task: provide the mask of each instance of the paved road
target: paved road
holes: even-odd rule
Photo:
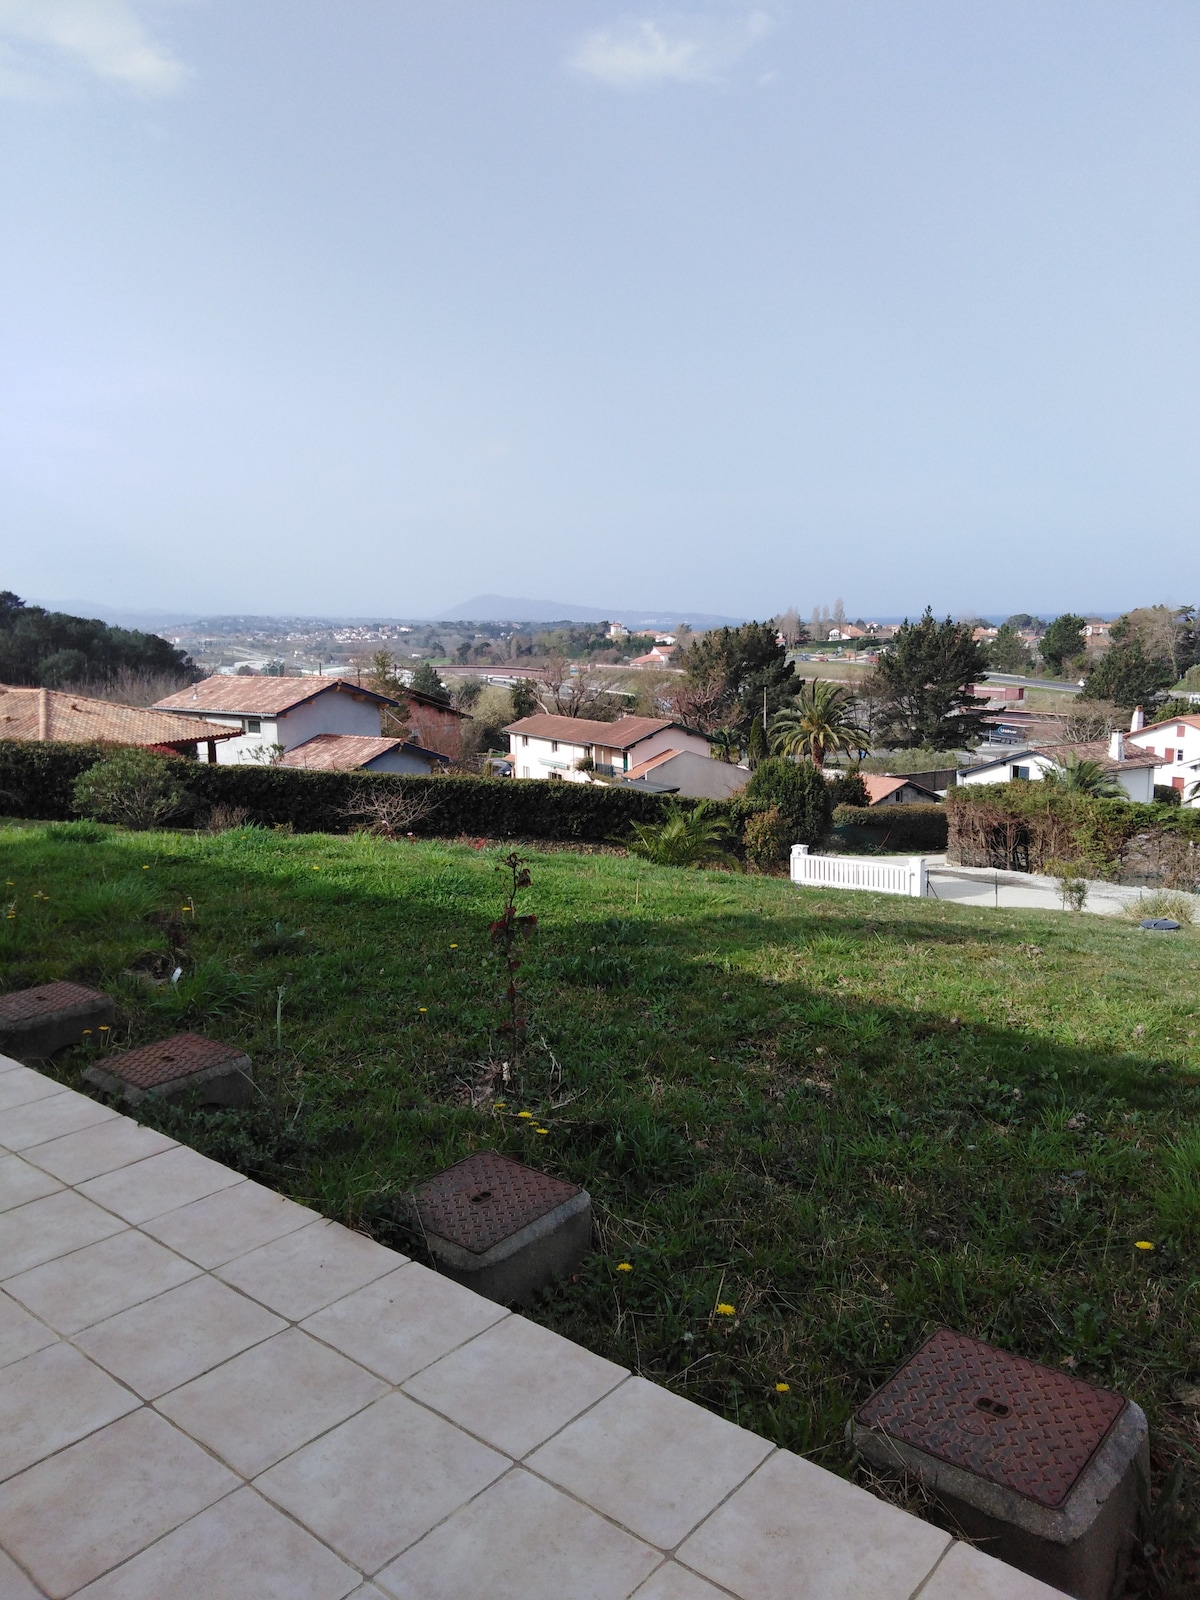
[[[1022,686],[1028,688],[1039,688],[1077,695],[1082,693],[1082,685],[1060,680],[1043,680],[1019,675],[990,672],[985,675],[985,681],[991,683]]]

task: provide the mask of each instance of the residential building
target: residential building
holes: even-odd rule
[[[867,630],[850,623],[845,623],[830,628],[827,637],[830,642],[846,642],[867,637]]]
[[[630,636],[630,629],[620,622],[610,622],[606,630],[606,636],[611,640],[617,641],[626,638]]]
[[[688,751],[709,759],[708,740],[672,721],[626,715],[610,723],[537,712],[506,727],[515,776],[524,779],[557,779],[588,783],[593,773],[599,777],[623,777],[655,755]]]
[[[164,753],[196,758],[202,749],[202,759],[215,760],[218,744],[234,737],[234,729],[199,717],[185,724],[177,718],[157,710],[139,708],[41,687],[0,686],[0,739],[36,742],[101,743],[136,746]]]
[[[1144,725],[1140,706],[1134,715],[1131,730],[1125,736],[1126,743],[1157,758],[1154,782],[1180,790],[1184,804],[1200,807],[1200,713]]]
[[[325,733],[316,735],[285,753],[279,760],[280,766],[308,770],[365,771],[375,773],[399,773],[429,777],[449,764],[448,756],[424,748],[410,740],[377,736]]]
[[[690,750],[676,750],[672,749],[646,758],[630,768],[622,785],[652,792],[676,794],[689,799],[724,799],[743,790],[752,775],[749,767],[723,762]]]
[[[1144,803],[1152,801],[1157,758],[1125,746],[1125,735],[1118,731],[1109,742],[1099,741],[1014,748],[1001,757],[976,766],[957,769],[958,784],[996,784],[1014,781],[1042,781],[1049,771],[1062,771],[1070,758],[1096,761],[1107,774],[1116,778],[1130,800]]]
[[[632,659],[629,664],[635,667],[665,667],[671,665],[671,660],[676,648],[674,645],[656,644],[648,652]]]
[[[909,776],[869,774],[860,774],[868,796],[868,805],[873,807],[921,803],[939,803],[942,798],[935,790],[919,783]]]
[[[286,754],[322,733],[377,737],[381,734],[381,711],[400,712],[399,701],[342,678],[242,677],[218,674],[158,702],[155,709],[179,717],[214,723],[233,734],[217,747],[215,759],[221,764],[270,761],[278,746]]]

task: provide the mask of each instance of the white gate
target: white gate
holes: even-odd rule
[[[794,845],[791,852],[791,878],[794,883],[809,887],[853,889],[923,898],[926,893],[926,870],[924,857],[895,857],[887,858],[810,854],[808,845]]]

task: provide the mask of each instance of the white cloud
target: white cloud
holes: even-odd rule
[[[570,68],[614,88],[636,89],[668,82],[689,83],[719,83],[725,71],[774,27],[774,18],[765,10],[755,10],[737,17],[722,17],[709,14],[674,14],[655,18],[627,19],[585,35],[567,61]]]
[[[175,92],[185,77],[184,67],[166,47],[151,38],[141,13],[148,9],[143,0],[0,0],[0,94],[15,98],[48,99],[67,91],[83,76],[97,78],[140,93],[159,96]]]

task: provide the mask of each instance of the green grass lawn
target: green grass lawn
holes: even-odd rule
[[[597,1248],[578,1279],[545,1296],[531,1314],[587,1346],[834,1468],[845,1470],[843,1431],[853,1409],[931,1328],[944,1323],[1131,1394],[1150,1412],[1162,1464],[1200,1448],[1200,1034],[1197,935],[1154,936],[1100,917],[997,912],[863,895],[799,892],[782,880],[654,868],[616,855],[527,851],[532,880],[520,906],[540,919],[520,975],[530,1028],[519,1063],[502,1031],[504,976],[488,932],[503,903],[497,849],[238,830],[219,835],[127,834],[78,824],[0,831],[8,915],[0,925],[4,989],[65,976],[106,986],[120,999],[116,1048],[191,1026],[246,1047],[261,1077],[262,1103],[250,1113],[152,1113],[171,1132],[327,1213],[406,1249],[401,1198],[411,1184],[480,1146],[494,1147],[587,1186],[595,1204]],[[54,1069],[74,1084],[88,1057],[79,1049]]]

